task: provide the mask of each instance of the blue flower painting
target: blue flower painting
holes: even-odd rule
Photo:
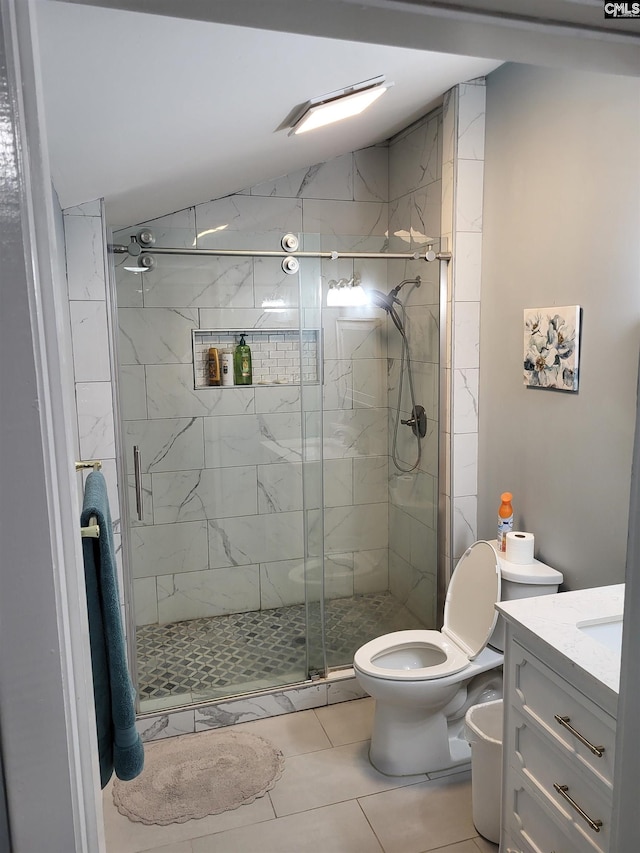
[[[525,386],[570,391],[578,391],[578,381],[580,306],[566,306],[562,307],[530,309],[524,309],[524,382]]]

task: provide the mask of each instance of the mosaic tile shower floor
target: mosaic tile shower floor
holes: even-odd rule
[[[305,605],[294,605],[274,609],[140,627],[137,631],[138,689],[143,711],[146,703],[165,700],[167,706],[214,699],[279,685],[299,682],[306,679],[305,634]],[[417,618],[389,593],[376,593],[328,601],[326,607],[327,658],[329,666],[349,665],[357,648],[374,637],[393,631],[424,627]]]

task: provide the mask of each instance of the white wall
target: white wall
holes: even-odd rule
[[[479,536],[493,537],[500,491],[513,491],[516,526],[536,534],[538,557],[563,571],[568,588],[580,588],[623,581],[624,577],[633,432],[635,419],[640,307],[638,235],[640,231],[640,172],[636,153],[640,150],[640,82],[634,79],[506,65],[487,77],[487,104],[480,369]],[[577,394],[527,388],[523,385],[523,308],[576,304],[584,308],[579,390]]]

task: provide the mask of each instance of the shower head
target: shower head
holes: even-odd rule
[[[393,309],[393,303],[398,301],[393,293],[385,294],[378,290],[372,289],[368,291],[368,296],[371,303],[380,308],[390,313]]]
[[[401,304],[394,294],[395,293],[384,294],[380,291],[373,289],[368,291],[368,295],[371,303],[387,312],[391,318],[394,324],[402,336],[406,337],[403,323],[394,307],[394,303]]]

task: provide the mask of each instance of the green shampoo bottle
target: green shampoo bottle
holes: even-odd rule
[[[236,385],[248,385],[252,384],[252,373],[251,352],[250,348],[246,343],[244,334],[242,334],[238,345],[235,350],[234,357],[234,376]]]

